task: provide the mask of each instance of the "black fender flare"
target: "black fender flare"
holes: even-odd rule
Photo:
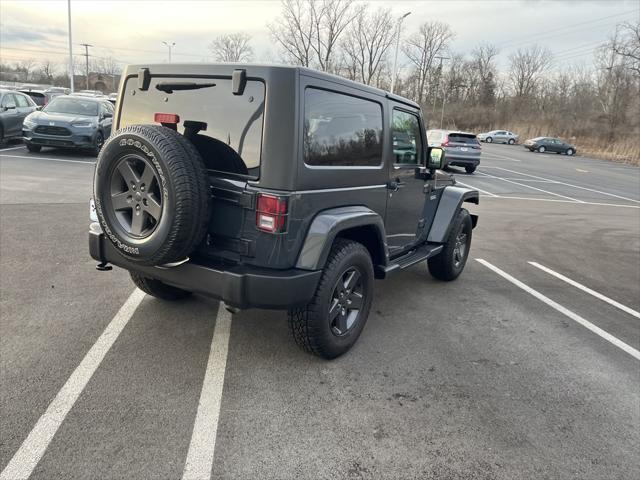
[[[335,239],[341,232],[358,227],[370,227],[375,233],[376,239],[368,238],[380,249],[381,255],[384,264],[388,258],[388,252],[385,240],[384,222],[379,214],[364,206],[349,206],[329,209],[320,212],[312,221],[299,254],[296,268],[310,270],[315,270],[323,268]]]
[[[449,233],[450,227],[455,216],[464,202],[479,204],[479,192],[476,190],[455,186],[447,186],[442,193],[433,222],[430,229],[427,239],[428,242],[439,243],[444,243]],[[477,215],[471,215],[474,229],[477,223]]]

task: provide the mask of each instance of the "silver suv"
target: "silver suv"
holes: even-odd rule
[[[441,147],[446,151],[445,160],[445,167],[450,166],[457,166],[464,167],[466,172],[470,174],[474,172],[480,163],[481,153],[481,147],[479,141],[474,133],[446,130],[430,130],[426,132],[428,141],[430,147]]]

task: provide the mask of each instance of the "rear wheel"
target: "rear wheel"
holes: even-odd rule
[[[511,145],[513,145],[515,142],[516,141],[512,138],[508,140],[508,144]]]
[[[296,343],[305,351],[326,359],[333,359],[347,352],[358,339],[366,323],[372,301],[374,276],[372,263],[368,250],[360,243],[348,240],[338,239],[333,246],[314,297],[305,307],[290,310],[288,316],[290,329]]]
[[[571,156],[575,153],[573,149],[572,148],[568,148],[570,149],[567,149],[565,153],[567,154],[565,155]]]
[[[492,137],[487,137],[485,141],[487,143],[492,143],[493,140]]]
[[[468,174],[472,174],[475,171],[477,167],[475,166],[467,166],[466,168],[465,166],[465,170]]]
[[[546,150],[547,149],[543,146],[539,146],[537,149],[538,152],[540,153],[544,153]]]
[[[472,236],[472,223],[470,213],[465,209],[460,209],[454,221],[442,251],[437,255],[428,260],[428,267],[429,271],[434,278],[445,281],[450,281],[456,279],[464,269],[468,256],[470,248]]]
[[[130,275],[133,282],[138,288],[148,294],[157,298],[170,301],[183,299],[191,295],[191,292],[168,285],[158,280],[143,276],[135,272],[130,272]]]
[[[29,152],[36,153],[40,152],[42,147],[39,145],[28,144],[30,143],[26,144],[27,149]]]

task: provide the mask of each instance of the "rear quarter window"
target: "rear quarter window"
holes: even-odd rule
[[[305,91],[304,116],[304,160],[307,165],[314,166],[362,167],[380,166],[382,162],[382,106],[376,102],[335,92],[308,87]]]

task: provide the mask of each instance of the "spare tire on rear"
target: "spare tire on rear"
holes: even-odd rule
[[[140,265],[160,265],[185,259],[203,239],[210,215],[209,184],[203,160],[192,144],[183,136],[171,129],[155,125],[134,125],[123,128],[110,137],[101,150],[96,166],[94,182],[94,200],[99,221],[106,236],[125,258]]]

